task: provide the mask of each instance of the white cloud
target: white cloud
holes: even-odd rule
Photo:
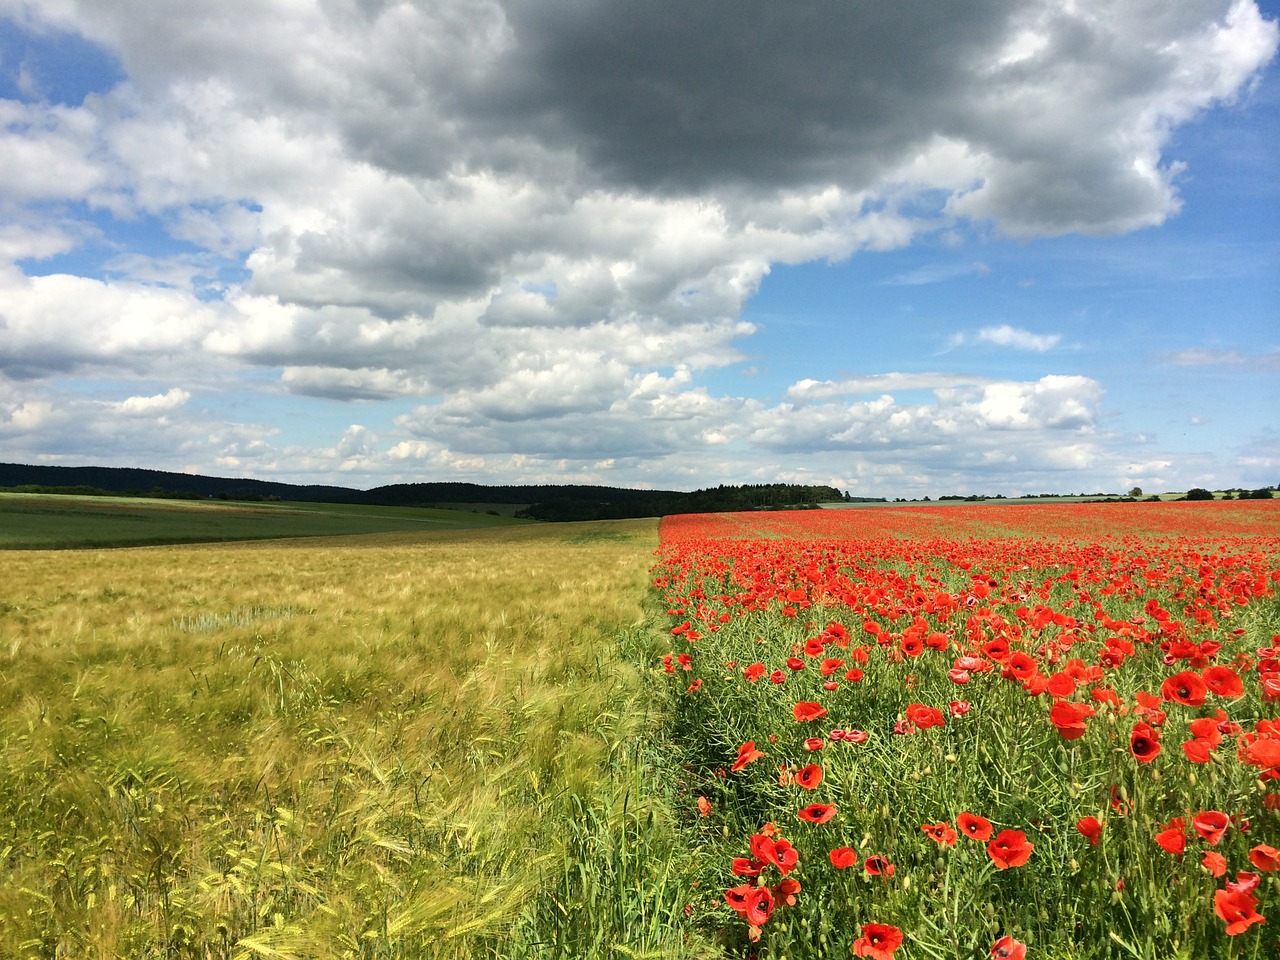
[[[1058,345],[1062,338],[1060,334],[1037,334],[1027,330],[1004,324],[1003,325],[983,327],[975,333],[959,333],[952,335],[947,344],[952,348],[969,344],[986,344],[1020,350],[1036,352],[1046,352]]]
[[[191,397],[190,393],[179,388],[172,388],[165,393],[146,397],[138,396],[130,397],[114,405],[119,412],[131,416],[140,416],[149,417],[175,410],[185,404]]]
[[[1037,334],[1005,324],[994,327],[986,327],[979,330],[976,336],[978,342],[1024,350],[1043,352],[1050,350],[1060,342],[1061,334]]]
[[[738,318],[772,266],[893,249],[979,221],[1016,236],[1117,233],[1159,223],[1178,210],[1178,158],[1165,155],[1172,128],[1245,89],[1277,48],[1277,28],[1250,3],[1207,0],[1175,5],[1087,0],[892,6],[785,4],[743,18],[732,5],[578,3],[569,7],[522,0],[449,0],[428,4],[265,4],[243,0],[148,4],[130,0],[0,1],[0,10],[22,29],[74,31],[117,55],[128,80],[75,106],[0,99],[0,376],[9,382],[3,425],[16,450],[82,451],[183,449],[183,460],[306,472],[391,470],[415,457],[451,470],[681,477],[795,468],[759,460],[777,450],[919,451],[910,470],[951,460],[990,470],[1001,461],[1093,470],[1107,441],[1097,431],[1101,389],[1092,379],[889,373],[793,384],[782,405],[715,393],[703,375],[743,360],[742,344],[756,329]],[[187,400],[247,388],[307,397],[400,403],[398,424],[306,449],[264,427],[205,423]],[[114,411],[166,415],[169,433],[107,441],[108,407],[84,407],[59,382],[102,375],[143,384]],[[74,252],[89,239],[115,249],[102,269],[27,278],[12,263]],[[1006,324],[961,335],[954,342],[1045,353],[1063,338]],[[887,282],[919,285],[988,271],[968,261],[901,274]],[[1072,431],[1094,434],[1050,452],[1048,438]],[[130,242],[143,229],[166,231],[161,243]],[[908,390],[934,391],[934,403],[905,403]],[[878,454],[873,467],[887,477],[897,467]]]
[[[1055,446],[1068,443],[1064,435],[1092,433],[1096,429],[1102,387],[1085,376],[1050,376],[1031,382],[988,382],[979,386],[936,386],[934,403],[899,404],[888,392],[875,399],[845,404],[826,403],[784,404],[760,412],[754,419],[751,440],[762,447],[783,450],[855,450],[868,454],[919,448],[941,450],[961,461],[999,446],[1007,451],[1018,445],[1044,456]],[[1017,440],[1010,433],[1026,434]]]

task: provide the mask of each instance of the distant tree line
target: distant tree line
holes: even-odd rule
[[[612,497],[591,496],[587,487],[571,495],[563,494],[538,500],[516,513],[516,517],[543,520],[591,520],[657,516],[679,513],[734,512],[758,510],[816,509],[820,503],[842,501],[847,496],[834,487],[787,484],[723,485],[687,493],[666,491],[612,491]]]
[[[1275,491],[1272,487],[1264,487],[1249,491],[1238,488],[1234,488],[1224,491],[1222,499],[1227,500],[1272,499]],[[1202,501],[1218,499],[1213,492],[1204,488],[1196,487],[1188,490],[1180,500],[1193,501]]]
[[[717,487],[692,492],[645,490],[586,485],[485,485],[455,482],[392,484],[363,491],[333,486],[299,485],[249,479],[230,479],[128,468],[39,466],[0,463],[0,491],[111,496],[142,496],[175,499],[211,499],[249,502],[278,500],[420,507],[497,504],[520,506],[516,516],[542,520],[580,520],[638,518],[680,513],[813,508],[823,502],[855,500],[835,487],[776,483]]]

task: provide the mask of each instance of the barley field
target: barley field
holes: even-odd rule
[[[658,540],[656,520],[271,543],[6,553],[0,596],[0,956],[265,958],[673,955],[684,952],[675,825],[655,746],[665,696],[636,664],[654,660],[653,633],[643,620],[648,572]]]

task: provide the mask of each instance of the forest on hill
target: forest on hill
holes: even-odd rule
[[[147,496],[186,499],[268,500],[446,508],[476,509],[478,505],[519,505],[516,516],[547,521],[622,519],[684,513],[811,508],[820,503],[852,499],[834,487],[777,483],[720,486],[690,492],[583,485],[487,485],[453,482],[401,483],[364,490],[326,485],[302,485],[242,478],[223,478],[136,468],[47,466],[0,463],[0,490],[28,492]]]

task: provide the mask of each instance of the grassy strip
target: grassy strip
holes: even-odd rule
[[[651,744],[660,706],[636,662],[652,661],[652,633],[638,617],[657,531],[651,520],[410,537],[96,552],[12,553],[0,594],[0,953],[15,958],[140,956],[220,958],[677,956],[692,952],[674,920],[687,902],[667,773]]]
[[[507,517],[453,510],[332,504],[268,503],[252,504],[82,496],[0,494],[0,549],[73,549],[324,536],[340,536],[408,531],[413,532],[500,527],[523,523]]]

